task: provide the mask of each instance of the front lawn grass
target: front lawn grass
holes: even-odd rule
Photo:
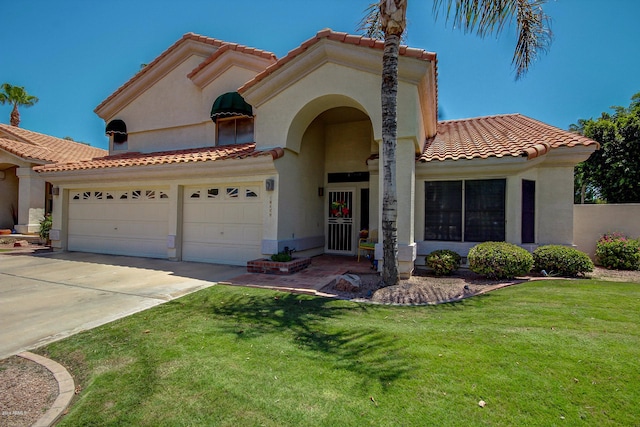
[[[437,306],[403,307],[379,306],[247,288],[216,286],[50,345],[40,350],[69,368],[82,388],[74,405],[59,425],[214,426],[463,426],[636,425],[640,419],[640,284],[604,282],[592,280],[551,280],[526,283],[455,303]]]

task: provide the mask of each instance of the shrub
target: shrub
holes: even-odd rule
[[[606,268],[610,269],[627,270],[640,270],[640,240],[636,239],[631,239],[621,233],[607,233],[598,240],[596,247],[596,256],[600,264]]]
[[[594,265],[590,258],[584,253],[574,248],[560,245],[545,245],[537,248],[533,253],[535,271],[546,271],[548,274],[573,277],[589,272],[593,271]]]
[[[271,260],[275,262],[288,262],[292,260],[292,256],[290,254],[283,252],[279,252],[281,253],[274,254],[271,256]]]
[[[52,218],[51,214],[47,214],[40,222],[39,235],[43,240],[48,241],[51,228],[52,228]]]
[[[460,267],[461,260],[461,256],[454,251],[444,249],[434,251],[427,255],[425,259],[427,266],[433,270],[435,274],[439,276],[444,275],[449,275]]]
[[[469,268],[476,273],[491,279],[511,278],[529,273],[533,265],[533,257],[529,252],[524,249],[512,244],[504,242],[485,242],[472,247],[468,255]]]

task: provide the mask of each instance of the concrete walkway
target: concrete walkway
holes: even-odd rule
[[[245,267],[184,262],[82,253],[51,253],[40,255],[0,255],[0,359],[40,346],[129,315],[240,275],[246,272]]]

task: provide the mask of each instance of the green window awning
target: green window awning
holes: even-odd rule
[[[128,137],[126,123],[122,120],[118,119],[114,119],[107,124],[105,131],[106,135],[113,136],[113,141],[116,143],[123,143],[127,141]]]
[[[213,104],[210,117],[215,122],[220,118],[239,116],[249,117],[253,117],[252,106],[248,104],[240,94],[236,92],[228,92],[218,97]]]

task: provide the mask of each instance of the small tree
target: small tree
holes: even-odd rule
[[[629,107],[612,107],[614,114],[603,112],[598,119],[579,120],[577,124],[571,125],[570,130],[581,134],[597,141],[601,144],[600,149],[594,152],[587,160],[576,167],[574,175],[574,184],[576,195],[576,201],[585,202],[596,202],[601,198],[610,203],[640,203],[640,91],[631,98],[631,103]]]
[[[23,106],[28,107],[32,106],[40,100],[36,97],[28,94],[24,88],[19,86],[14,86],[8,83],[4,83],[1,87],[0,96],[0,104],[4,105],[6,103],[12,104],[13,108],[10,117],[10,122],[11,126],[19,127],[20,121],[20,116],[18,106]]]

